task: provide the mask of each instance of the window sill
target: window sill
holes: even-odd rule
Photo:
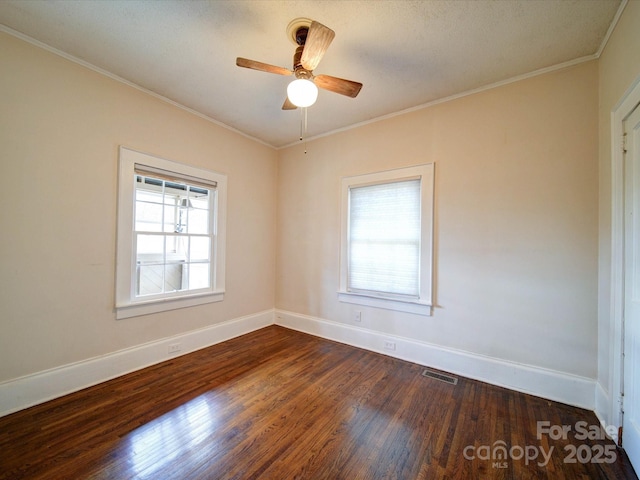
[[[432,316],[432,305],[424,303],[400,300],[396,299],[390,299],[382,297],[370,296],[358,293],[358,294],[342,291],[338,291],[338,297],[339,301],[343,302],[397,311],[425,316]]]
[[[123,319],[166,311],[189,307],[208,303],[221,302],[224,298],[224,291],[220,292],[210,292],[202,294],[169,298],[165,298],[116,306],[116,319]]]

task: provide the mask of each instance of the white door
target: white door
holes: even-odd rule
[[[629,117],[625,120],[626,148],[624,159],[625,193],[625,217],[624,282],[624,357],[623,446],[627,453],[636,472],[640,472],[640,107],[636,107]]]

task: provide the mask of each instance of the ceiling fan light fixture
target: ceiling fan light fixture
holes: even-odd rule
[[[295,105],[302,108],[312,106],[316,101],[318,94],[318,88],[311,80],[305,79],[296,79],[289,84],[287,88],[287,95],[290,101]]]

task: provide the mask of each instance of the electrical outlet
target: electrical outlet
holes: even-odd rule
[[[176,343],[174,344],[169,344],[168,347],[168,353],[175,353],[180,351],[181,349],[181,345],[180,343]]]
[[[360,311],[355,311],[353,314],[353,321],[357,323],[360,323],[362,320],[362,312]]]
[[[384,344],[384,348],[385,350],[394,351],[396,350],[396,346],[395,342],[387,341],[385,341]]]

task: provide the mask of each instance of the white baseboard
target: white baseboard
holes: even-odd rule
[[[618,418],[611,418],[612,405],[611,402],[612,400],[610,395],[609,395],[598,381],[595,388],[595,403],[594,412],[605,432],[616,444],[618,440],[618,428],[620,423]]]
[[[602,413],[607,411],[608,398],[602,388],[596,388],[595,380],[565,373],[517,363],[395,336],[314,317],[280,310],[268,310],[204,328],[93,358],[0,383],[0,417],[158,363],[185,354],[219,343],[273,324],[376,352],[477,380],[591,410],[595,408],[597,417],[604,422],[610,420]],[[180,343],[181,351],[168,355],[168,345]],[[396,351],[384,350],[385,341],[395,342]]]
[[[362,348],[484,382],[590,410],[594,410],[595,394],[595,380],[562,372],[508,361],[395,336],[314,317],[280,310],[275,311],[275,323],[281,326],[353,346]],[[385,341],[395,343],[395,351],[384,350]]]
[[[269,310],[227,321],[197,330],[151,342],[90,359],[40,372],[0,383],[0,417],[14,412],[85,388],[178,356],[198,350],[236,337],[273,324],[274,320],[274,310]],[[180,352],[168,354],[168,345],[180,343]]]
[[[598,418],[602,423],[608,424],[611,420],[609,417],[610,405],[610,400],[609,396],[598,381],[595,388],[595,399],[594,412]]]

